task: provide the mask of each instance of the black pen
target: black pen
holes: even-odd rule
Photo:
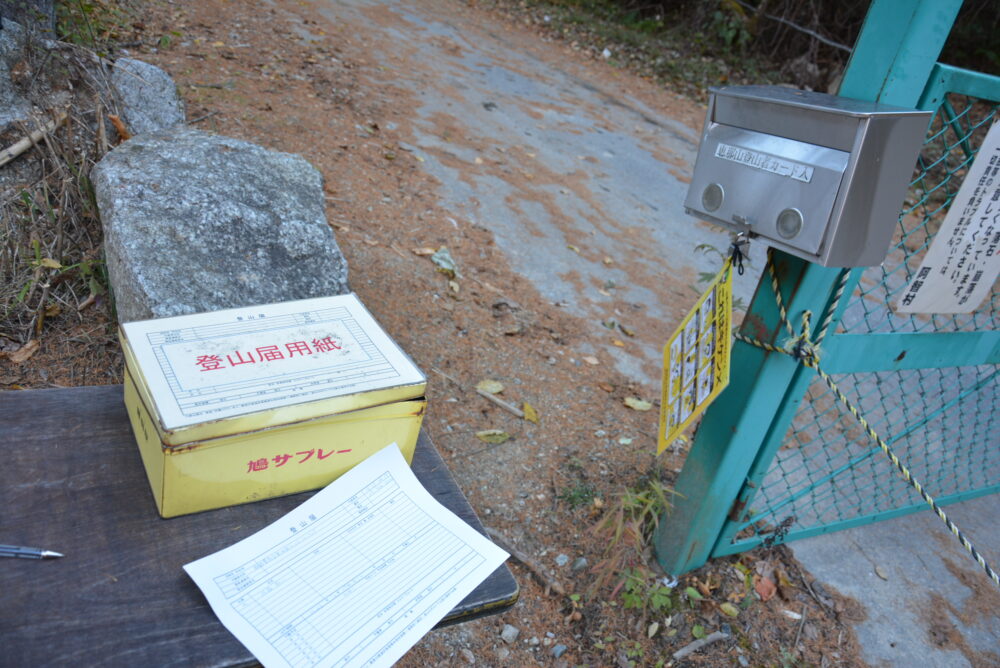
[[[64,555],[58,552],[37,548],[8,545],[0,545],[0,557],[24,558],[33,559],[46,559],[63,557]]]

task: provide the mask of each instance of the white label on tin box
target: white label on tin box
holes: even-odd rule
[[[167,430],[267,409],[424,381],[423,375],[384,332],[354,295],[337,296],[130,323],[122,325]]]

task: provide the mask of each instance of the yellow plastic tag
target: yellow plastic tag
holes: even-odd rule
[[[732,263],[728,258],[723,267],[665,345],[658,447],[658,454],[667,448],[708,406],[729,383],[731,344],[732,310]]]

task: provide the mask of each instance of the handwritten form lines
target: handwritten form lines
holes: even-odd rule
[[[236,545],[185,567],[205,593],[222,622],[267,666],[329,666],[390,665],[507,557],[504,553],[435,501],[418,483],[395,447],[391,446],[373,456],[281,520]],[[335,488],[350,477],[339,496]]]

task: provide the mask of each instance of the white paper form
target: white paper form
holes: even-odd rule
[[[434,499],[417,480],[394,443],[376,453],[279,520],[237,544],[184,566],[225,626],[267,667],[389,666],[400,657],[509,556]]]

